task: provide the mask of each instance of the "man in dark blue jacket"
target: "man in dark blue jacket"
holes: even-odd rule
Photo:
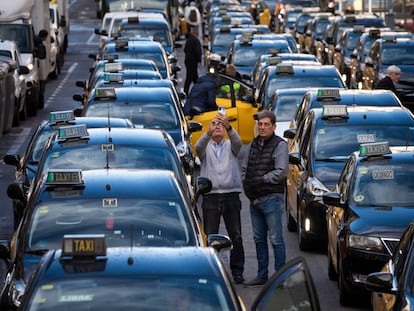
[[[190,93],[186,101],[184,108],[184,114],[189,116],[191,108],[197,108],[200,112],[213,111],[218,109],[215,99],[216,97],[216,88],[215,73],[208,73],[203,76],[198,78],[196,82],[192,88]]]

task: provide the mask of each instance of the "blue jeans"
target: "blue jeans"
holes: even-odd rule
[[[258,271],[257,276],[261,278],[268,278],[268,273],[269,255],[267,238],[269,235],[269,239],[273,247],[274,255],[274,268],[276,272],[281,266],[285,264],[286,256],[285,244],[283,237],[282,221],[284,201],[283,194],[271,194],[264,201],[254,204],[251,201],[250,209],[253,233],[253,238],[256,245],[256,252],[258,264]]]

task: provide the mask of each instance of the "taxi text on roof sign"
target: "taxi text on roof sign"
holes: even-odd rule
[[[116,93],[114,88],[98,88],[96,89],[95,90],[94,97],[97,98],[116,98]]]
[[[122,71],[123,69],[123,64],[121,63],[108,63],[104,64],[104,72],[115,72]]]
[[[360,156],[379,156],[392,153],[391,152],[390,147],[388,142],[376,142],[378,143],[373,143],[361,144],[360,147],[360,151],[359,149]]]
[[[322,109],[322,115],[325,119],[331,117],[347,117],[348,115],[347,107],[342,105],[324,105]]]
[[[62,252],[62,256],[73,256],[71,257],[80,256],[106,256],[106,243],[104,234],[97,234],[95,235],[65,235],[63,239]]]
[[[80,137],[88,136],[88,133],[87,128],[85,124],[78,124],[80,125],[67,126],[63,126],[58,129],[58,138],[61,139],[77,138]]]
[[[67,169],[69,170],[49,170],[47,175],[46,184],[79,184],[83,183],[82,174],[81,170],[71,170]]]
[[[335,88],[331,89],[318,89],[317,93],[317,97],[318,99],[329,98],[336,98],[340,97],[339,89],[338,88]]]
[[[49,117],[49,122],[61,122],[70,121],[75,119],[74,113],[71,109],[70,111],[60,111],[50,112]]]

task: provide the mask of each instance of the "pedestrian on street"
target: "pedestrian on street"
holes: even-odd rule
[[[215,73],[209,72],[206,74],[198,78],[186,100],[183,111],[185,115],[189,115],[192,107],[198,108],[200,112],[212,111],[217,110],[216,99],[216,80]]]
[[[395,86],[395,83],[398,83],[400,79],[401,73],[401,69],[394,65],[390,65],[386,70],[386,76],[375,84],[374,89],[384,89],[393,91],[397,96],[398,97],[399,95]]]
[[[256,247],[256,253],[258,264],[257,276],[252,280],[244,284],[247,287],[254,287],[264,285],[268,279],[268,266],[269,262],[268,237],[273,248],[274,258],[274,270],[276,271],[285,264],[286,259],[282,225],[282,218],[284,207],[284,198],[286,178],[288,171],[288,149],[287,144],[283,138],[275,135],[276,125],[276,116],[272,111],[264,110],[257,113],[257,122],[258,136],[254,138],[249,147],[248,155],[242,165],[242,175],[244,191],[250,202],[250,210],[254,242]]]
[[[197,28],[190,28],[185,44],[184,49],[185,56],[186,76],[184,86],[184,92],[189,95],[189,90],[192,83],[196,83],[198,76],[198,66],[201,62],[202,55],[202,51],[201,44],[198,38],[198,32]]]
[[[243,274],[245,257],[244,252],[241,229],[241,219],[240,215],[241,207],[240,195],[242,188],[239,164],[238,159],[242,145],[240,137],[236,130],[231,127],[228,117],[222,113],[218,113],[218,115],[210,122],[208,130],[200,137],[195,146],[196,151],[201,161],[200,170],[200,175],[209,178],[212,183],[212,190],[207,194],[203,195],[202,206],[204,231],[207,235],[219,232],[220,219],[223,217],[227,232],[232,242],[233,246],[230,255],[230,266],[235,284],[240,284],[244,282]],[[228,135],[229,139],[224,137],[226,132]]]

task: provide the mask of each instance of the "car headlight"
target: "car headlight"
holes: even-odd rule
[[[20,280],[16,280],[12,282],[10,286],[10,295],[12,304],[16,307],[19,307],[22,301],[23,295],[24,295],[25,287],[26,287],[24,282]]]
[[[307,192],[313,195],[314,196],[321,196],[325,193],[329,191],[317,178],[308,178],[306,188],[307,188]]]
[[[352,234],[348,236],[348,243],[349,247],[355,248],[367,251],[375,252],[384,253],[384,248],[380,238],[374,237]]]

